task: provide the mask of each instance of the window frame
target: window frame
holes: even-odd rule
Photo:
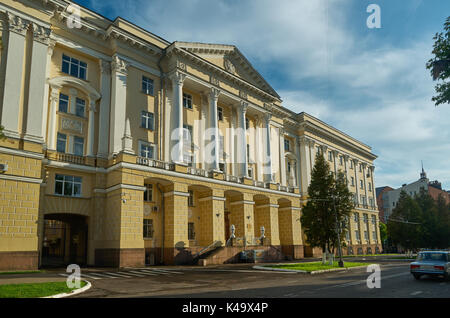
[[[139,141],[139,156],[144,158],[151,159],[155,159],[155,144],[148,142],[140,140]],[[152,149],[152,157],[144,156],[142,154],[142,148],[144,147],[148,147]]]
[[[67,153],[67,134],[62,134],[64,133],[57,132],[57,138],[56,147],[56,151],[60,153]],[[60,151],[59,148],[60,136],[64,136],[64,151]]]
[[[153,184],[146,184],[144,185],[145,189],[143,195],[143,201],[146,202],[153,202]]]
[[[86,138],[78,136],[73,136],[73,154],[79,156],[84,156],[84,145],[85,147],[84,139]],[[77,139],[82,140],[81,147],[82,150],[81,153],[82,154],[76,153],[76,144],[80,145],[80,142],[77,142]]]
[[[217,109],[218,122],[219,121],[223,121],[223,108],[218,106]]]
[[[88,76],[88,64],[85,62],[81,60],[62,53],[62,57],[61,72],[69,75],[83,80],[87,80]],[[75,75],[72,71],[72,67],[77,68],[77,75]],[[68,69],[67,72],[63,70],[65,69],[64,64],[67,64]],[[84,76],[81,76],[81,72],[82,68],[84,71]]]
[[[55,186],[54,195],[60,196],[71,197],[81,197],[82,193],[82,177],[74,176],[59,174],[55,174]],[[72,194],[65,194],[66,190],[66,184],[71,184],[71,189]],[[57,193],[57,188],[59,183],[61,183],[61,193]],[[75,193],[75,189],[76,189],[75,185],[79,185],[79,193]],[[58,180],[58,177],[62,177],[62,180]],[[67,179],[71,178],[73,180],[66,180],[67,177]]]
[[[153,219],[148,219],[144,218],[143,221],[143,238],[146,239],[153,239],[154,229],[153,223]]]
[[[69,111],[70,101],[70,97],[67,95],[60,92],[59,94],[58,105],[58,111],[64,113],[68,113]],[[65,112],[64,110],[61,110],[61,101],[66,102],[67,102],[66,108]],[[67,100],[62,100],[62,98],[63,96],[67,98]]]
[[[144,75],[142,75],[141,85],[141,89],[143,93],[150,96],[154,96],[154,80]],[[149,90],[149,86],[151,86],[151,93]],[[145,84],[145,88],[144,86]]]
[[[142,110],[141,113],[141,128],[147,129],[153,131],[154,131],[154,124],[155,120],[154,117],[154,113],[146,111],[147,110]],[[144,121],[145,119],[145,125],[143,125]]]
[[[75,115],[82,118],[86,117],[86,101],[84,99],[77,97],[76,96],[75,103]],[[78,111],[80,107],[81,104],[83,109],[82,114],[79,114]],[[83,103],[78,103],[81,102]]]
[[[183,108],[184,108],[192,110],[193,108],[193,99],[192,95],[183,92]]]

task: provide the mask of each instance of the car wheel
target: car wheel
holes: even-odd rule
[[[421,276],[420,274],[413,274],[414,278],[417,280],[419,280]]]

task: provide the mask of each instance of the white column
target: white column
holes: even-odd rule
[[[205,105],[207,100],[207,95],[202,93],[201,98],[201,103],[200,120],[201,118],[200,126],[200,130],[198,138],[199,150],[199,161],[201,164],[201,168],[203,169],[207,168],[204,166],[206,165],[205,160],[206,159],[205,154],[205,136],[207,125],[207,106]]]
[[[295,149],[296,163],[296,175],[295,186],[301,189],[301,166],[300,149],[300,144],[299,137],[297,136],[294,141],[295,142],[295,146],[294,151]]]
[[[51,86],[50,103],[50,113],[49,117],[48,136],[47,138],[48,148],[52,150],[56,150],[56,113],[59,100],[59,92],[61,88],[61,87],[52,85],[54,86]]]
[[[350,191],[351,184],[348,179],[349,179],[348,172],[347,161],[348,163],[349,157],[348,155],[343,155],[344,163],[345,174],[347,182],[348,188]]]
[[[170,78],[172,82],[173,97],[172,99],[171,122],[171,128],[169,134],[170,142],[171,146],[170,153],[170,159],[172,162],[179,163],[183,164],[184,160],[183,153],[183,83],[186,77],[186,75],[180,72],[176,72],[172,74],[171,73]]]
[[[24,69],[24,61],[26,34],[30,22],[8,12],[7,13],[9,32],[7,47],[6,61],[2,61],[2,63],[6,63],[5,72],[4,90],[2,104],[2,113],[1,124],[4,128],[4,132],[5,136],[16,138],[19,138],[18,126],[20,105],[22,90],[22,81]]]
[[[373,200],[374,204],[374,208],[377,209],[379,208],[377,206],[376,193],[374,181],[374,174],[375,166],[371,166],[370,168],[371,174],[372,190]]]
[[[101,96],[99,111],[99,129],[98,146],[98,150],[97,154],[99,157],[106,158],[108,157],[109,135],[110,113],[111,91],[111,65],[109,61],[100,60],[99,65],[101,73]]]
[[[300,190],[302,195],[306,195],[308,193],[308,189],[311,179],[311,170],[312,172],[311,165],[311,157],[310,140],[305,137],[299,137],[300,154],[301,188]]]
[[[288,185],[286,181],[286,161],[284,147],[284,129],[280,127],[279,129],[278,127],[279,135],[279,147],[280,159],[279,157],[280,162],[279,166],[280,172],[280,183],[283,187]]]
[[[87,152],[87,156],[94,156],[94,147],[95,127],[95,115],[96,109],[95,100],[91,98],[90,97],[89,104],[89,109],[88,130],[88,135]]]
[[[240,167],[239,172],[239,177],[248,177],[247,149],[246,132],[246,125],[245,121],[248,104],[247,102],[241,101],[238,107],[238,125],[239,129],[237,131],[238,140],[237,161]]]
[[[218,98],[220,94],[220,90],[216,89],[217,88],[212,87],[209,92],[209,97],[208,95],[209,101],[209,129],[213,130],[213,134],[211,136],[210,142],[214,142],[214,151],[213,149],[214,154],[212,160],[212,162],[209,169],[219,171],[219,156],[220,150],[219,146],[220,142],[219,129],[218,125],[217,104]],[[210,156],[211,154],[209,153],[206,155]]]
[[[232,107],[230,110],[230,125],[231,127],[229,136],[230,140],[230,156],[231,170],[231,174],[236,177],[236,166],[235,145],[235,129],[236,125],[235,118],[234,110]]]
[[[353,164],[355,179],[356,198],[357,199],[356,202],[358,206],[360,203],[359,190],[358,192],[359,185],[358,174],[357,170],[358,160],[356,159],[351,159],[353,160]]]
[[[363,165],[363,169],[362,167],[363,177],[364,187],[365,193],[365,197],[366,205],[368,205],[368,195],[367,190],[366,173],[366,168],[367,166],[364,162]]]
[[[49,95],[50,87],[47,81],[50,75],[50,66],[51,60],[56,42],[55,40],[49,40],[49,44],[47,53],[46,72],[45,78],[46,80],[44,87],[43,111],[42,120],[42,128],[41,128],[44,136],[44,140],[48,146],[46,131],[47,131],[47,125],[49,106]]]
[[[337,167],[338,151],[334,150],[332,152],[333,157],[334,167],[335,178],[337,179],[337,173],[338,175]]]
[[[78,90],[74,88],[70,88],[69,91],[69,98],[68,113],[70,113],[74,115],[76,114],[76,99],[78,95]]]
[[[262,130],[261,123],[262,125],[262,120],[260,116],[256,116],[256,135],[255,139],[256,157],[256,158],[257,180],[262,182],[263,180],[264,182],[263,175],[263,162],[262,155],[263,157],[264,146],[262,138]]]
[[[125,129],[126,108],[127,90],[127,76],[129,64],[122,59],[118,55],[114,55],[111,66],[112,70],[112,82],[111,101],[110,124],[110,153],[116,154],[120,152],[122,148],[122,144],[121,142]]]
[[[28,105],[26,127],[26,132],[23,139],[40,143],[44,143],[44,133],[42,121],[44,116],[44,109],[48,109],[48,104],[43,102],[49,102],[45,99],[46,73],[47,75],[48,50],[49,38],[51,30],[37,25],[33,23],[33,39],[29,83]]]
[[[264,117],[265,123],[265,133],[264,131],[265,139],[264,163],[264,168],[265,182],[273,182],[272,164],[271,155],[271,135],[270,122],[272,114],[270,112],[266,112]]]

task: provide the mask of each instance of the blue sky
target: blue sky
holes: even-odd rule
[[[235,44],[282,97],[284,106],[298,112],[305,111],[369,145],[378,158],[375,162],[376,186],[398,187],[418,179],[422,160],[429,178],[441,181],[444,188],[450,190],[450,105],[433,106],[434,84],[425,65],[431,55],[434,33],[442,31],[444,21],[450,14],[450,1],[442,0],[282,0],[276,1],[262,0],[83,0],[77,2],[113,20],[120,16],[171,42],[176,40],[212,43]],[[381,29],[370,29],[366,27],[367,6],[373,3],[381,7]]]

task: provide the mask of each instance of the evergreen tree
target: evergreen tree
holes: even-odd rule
[[[437,217],[437,221],[436,234],[438,244],[437,245],[438,248],[446,248],[450,247],[450,204],[446,204],[446,202],[440,194],[436,202]]]
[[[301,222],[306,236],[306,242],[312,247],[321,247],[324,253],[336,247],[338,242],[336,229],[338,224],[343,224],[349,216],[351,210],[354,206],[352,199],[352,195],[347,188],[347,182],[343,173],[339,173],[336,181],[330,170],[329,166],[321,153],[317,153],[315,160],[315,164],[311,176],[311,182],[308,189],[308,201],[303,210],[301,218]],[[345,230],[341,232],[341,240],[345,239]]]

